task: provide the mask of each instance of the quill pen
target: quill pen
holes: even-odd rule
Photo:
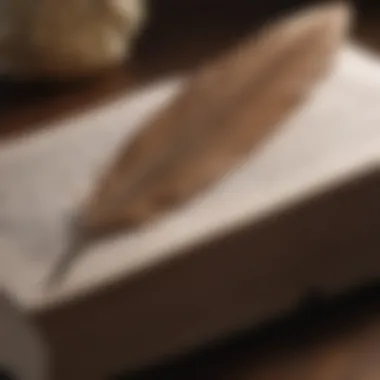
[[[105,174],[73,225],[72,243],[67,252],[53,269],[49,284],[57,284],[68,270],[80,252],[98,239],[135,228],[168,210],[183,204],[196,194],[214,183],[240,162],[294,110],[302,103],[318,81],[328,69],[336,51],[346,36],[350,18],[350,9],[345,5],[339,3],[307,9],[269,26],[258,35],[251,36],[238,46],[202,68],[190,79],[186,89],[147,126],[122,148],[115,162]]]

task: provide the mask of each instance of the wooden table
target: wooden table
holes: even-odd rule
[[[343,298],[327,301],[311,299],[300,306],[299,311],[286,318],[229,340],[190,357],[184,358],[173,363],[138,374],[126,374],[117,380],[154,380],[158,379],[173,380],[177,379],[218,380],[374,380],[380,378],[380,288],[373,285]]]
[[[193,357],[141,374],[127,374],[121,378],[136,379],[196,379],[315,380],[365,380],[380,379],[380,290],[375,285],[354,295],[331,301],[313,300],[298,313],[282,320],[217,346]],[[5,139],[43,127],[45,122],[59,118],[115,96],[122,90],[133,88],[156,78],[195,67],[235,41],[263,21],[289,7],[289,1],[267,2],[265,8],[247,0],[235,0],[233,8],[228,1],[195,2],[192,6],[181,4],[177,1],[157,0],[154,4],[154,15],[151,26],[141,41],[135,59],[125,67],[108,74],[95,83],[56,87],[50,84],[38,85],[20,85],[3,82],[0,87],[0,138]],[[355,37],[373,48],[380,48],[380,28],[376,24],[377,14],[365,4],[360,9],[358,25],[354,32]],[[290,8],[306,1],[292,1]]]

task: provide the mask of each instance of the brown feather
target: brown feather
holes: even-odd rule
[[[345,6],[330,5],[300,13],[267,29],[259,36],[251,37],[237,48],[200,70],[190,82],[186,90],[122,149],[115,163],[105,175],[80,217],[79,225],[83,234],[89,238],[84,240],[84,245],[93,239],[114,231],[125,231],[149,220],[172,208],[182,205],[194,195],[217,181],[240,162],[304,100],[328,67],[347,30],[349,12]],[[68,256],[74,258],[83,245],[76,246]],[[66,268],[71,260],[67,255]],[[63,273],[63,266],[58,272]]]

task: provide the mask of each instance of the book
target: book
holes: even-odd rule
[[[380,59],[349,41],[339,47],[332,67],[310,96],[249,159],[220,183],[185,206],[119,239],[100,243],[81,256],[63,284],[54,291],[45,287],[46,277],[66,244],[66,218],[78,205],[96,179],[99,167],[107,167],[122,142],[174,98],[183,88],[186,78],[177,77],[150,84],[77,116],[61,120],[34,134],[0,143],[0,281],[5,293],[46,342],[57,379],[91,379],[154,363],[265,321],[290,310],[312,291],[329,297],[380,277],[378,225],[380,221],[379,185],[380,139],[378,101],[380,97]]]

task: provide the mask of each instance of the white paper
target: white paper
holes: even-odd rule
[[[286,121],[275,134],[239,168],[234,171],[211,191],[195,199],[192,203],[148,226],[139,232],[114,242],[96,247],[87,254],[74,270],[68,289],[73,289],[78,286],[100,283],[106,274],[124,275],[161,260],[174,248],[217,232],[221,229],[253,217],[294,197],[295,201],[302,195],[320,184],[332,182],[339,174],[361,169],[369,165],[378,166],[380,161],[380,63],[377,58],[351,45],[344,47],[338,55],[334,68],[326,79],[315,90],[309,100]],[[0,248],[2,253],[0,271],[1,278],[11,289],[16,289],[27,298],[36,292],[53,260],[64,251],[67,241],[68,220],[96,180],[101,170],[109,163],[120,144],[159,109],[173,98],[183,85],[180,79],[173,79],[125,97],[101,109],[91,111],[76,120],[66,120],[56,125],[53,131],[40,132],[30,137],[0,146]],[[86,260],[91,260],[91,270],[85,271]]]

